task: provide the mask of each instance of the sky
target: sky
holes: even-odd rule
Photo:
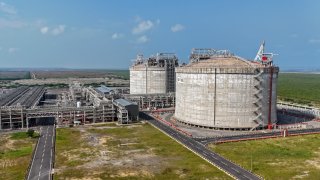
[[[320,0],[271,0],[267,1],[257,0],[246,0],[242,1],[232,0],[97,0],[42,0],[0,0],[0,68],[75,68],[126,69],[130,66],[137,54],[142,54],[146,57],[161,52],[176,53],[181,62],[189,62],[188,58],[192,48],[204,48],[227,49],[239,56],[249,59],[254,58],[262,41],[266,41],[266,51],[278,54],[274,59],[274,63],[282,69],[309,69],[320,68]]]

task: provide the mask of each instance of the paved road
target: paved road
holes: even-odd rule
[[[51,174],[52,162],[54,154],[53,147],[54,149],[54,126],[50,125],[52,126],[41,126],[40,129],[40,137],[37,144],[34,157],[32,161],[32,162],[28,176],[27,180],[50,180],[51,178]]]
[[[195,140],[197,141],[205,145],[206,145],[209,143],[218,143],[232,141],[238,141],[252,139],[259,139],[264,138],[277,137],[281,136],[281,132],[277,131],[278,132],[269,132],[265,133],[249,134],[240,135],[230,136],[217,137],[207,138],[200,138]],[[320,133],[320,128],[313,128],[311,129],[304,129],[292,130],[288,130],[289,132],[288,131],[289,136],[302,134],[315,133]]]
[[[205,159],[212,164],[216,166],[228,174],[236,179],[247,180],[255,180],[262,179],[257,176],[244,169],[237,165],[227,160],[221,156],[208,149],[203,145],[193,139],[181,134],[173,129],[166,125],[165,125],[152,117],[144,113],[140,113],[139,117],[144,119],[159,129],[179,142],[198,155]]]

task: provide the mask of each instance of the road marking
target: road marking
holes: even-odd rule
[[[227,171],[227,169],[223,168],[217,164],[212,161],[213,160],[209,160],[200,152],[206,152],[199,148],[198,148],[197,143],[189,142],[185,142],[184,144],[185,138],[185,137],[177,135],[176,137],[172,136],[172,131],[170,128],[170,127],[164,125],[157,121],[153,119],[155,121],[149,121],[149,123],[157,129],[161,131],[165,134],[172,138],[174,140],[188,149],[208,162],[224,172],[233,178],[237,179],[237,176],[239,176]],[[229,161],[221,157],[217,154],[214,156],[209,156],[211,157],[218,161],[220,161],[224,160],[229,163]],[[237,170],[232,167],[233,170],[237,172],[241,175],[244,175]],[[246,173],[247,171],[246,170],[240,167],[238,167],[242,170],[243,169]],[[215,154],[215,153],[210,151],[210,154]],[[256,176],[259,180],[262,177],[258,177]],[[201,150],[199,151],[197,151],[197,149]],[[238,166],[234,164],[237,168]],[[230,163],[233,164],[231,161]],[[253,173],[252,175],[255,176]]]
[[[37,151],[39,142],[40,141],[40,137],[37,142],[36,148],[34,153],[35,153],[32,160],[31,167],[29,170],[28,175],[28,180],[30,176],[30,172],[33,172],[31,171],[33,167],[34,160],[36,156]],[[41,128],[40,126],[40,130],[39,133],[41,137]]]
[[[38,176],[38,180],[40,179],[41,171],[40,169]]]

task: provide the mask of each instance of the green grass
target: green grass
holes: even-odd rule
[[[31,77],[30,72],[28,71],[0,71],[0,80],[15,80],[26,79],[30,79]]]
[[[32,153],[36,142],[36,138],[31,138],[27,136],[25,132],[19,132],[17,133],[13,133],[9,135],[0,135],[0,142],[1,143],[0,150],[0,179],[12,180],[19,179],[24,179],[25,174],[31,159]]]
[[[279,99],[286,101],[298,103],[302,104],[320,106],[320,74],[313,74],[291,73],[281,73],[279,74],[278,85],[278,95]]]
[[[130,76],[129,74],[129,70],[108,70],[108,72],[109,72],[122,78],[122,79],[129,80]]]
[[[6,158],[13,159],[21,157],[27,156],[31,154],[33,150],[33,146],[31,144],[30,146],[22,147],[15,150],[11,150],[4,153],[0,154],[0,158]]]
[[[10,138],[16,140],[28,138],[28,136],[26,132],[15,132],[17,133],[13,133]]]
[[[14,140],[19,140],[28,138],[28,136],[26,132],[15,132],[17,133],[12,133],[11,137],[10,138]],[[35,132],[34,133],[32,137],[33,138],[38,138],[39,136],[39,134]]]
[[[320,135],[305,135],[307,136],[302,136],[282,138],[253,141],[247,141],[232,143],[228,143],[217,145],[210,145],[210,148],[219,153],[223,156],[241,165],[245,168],[251,170],[251,156],[252,158],[252,169],[254,173],[258,174],[267,179],[292,179],[296,176],[303,175],[304,171],[309,176],[301,176],[305,179],[319,179],[320,175]]]
[[[103,179],[184,179],[230,179],[230,177],[225,174],[181,145],[150,125],[146,124],[133,126],[119,126],[112,128],[99,129],[92,127],[87,131],[91,133],[103,137],[108,137],[108,140],[104,144],[108,150],[112,152],[112,158],[121,159],[130,156],[123,153],[132,150],[141,150],[140,154],[151,154],[161,163],[155,166],[156,172],[152,172],[153,176],[149,177],[141,174],[134,174],[124,177],[114,176],[120,172],[128,170],[135,171],[141,171],[141,169],[150,168],[149,166],[138,167],[132,166],[124,168],[111,165],[101,166],[95,169],[90,169],[90,171],[96,171],[94,175],[86,173],[86,170],[77,168],[64,168],[63,172],[54,177],[60,179],[84,178],[88,176]],[[77,130],[73,129],[58,129],[57,134],[57,142],[62,138],[64,142],[57,143],[57,149],[62,148],[59,146],[69,146],[64,148],[69,149],[83,146],[83,142],[79,142],[76,138],[78,134]],[[65,159],[59,158],[60,154],[57,152],[57,163],[56,168],[62,167],[60,161],[64,161],[63,164],[69,163],[73,164],[73,161],[69,162]],[[92,152],[96,151],[94,147],[92,147]],[[72,145],[76,141],[77,146]],[[79,156],[89,156],[80,154]]]
[[[115,123],[100,123],[98,124],[94,124],[91,126],[96,127],[115,127],[119,126]]]

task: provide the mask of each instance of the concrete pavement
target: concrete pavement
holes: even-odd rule
[[[199,156],[218,168],[223,171],[227,174],[236,179],[250,180],[254,180],[263,179],[252,173],[233,163],[214,152],[205,147],[204,145],[198,142],[191,138],[181,134],[170,127],[162,123],[145,113],[140,113],[139,117],[144,119],[155,127],[157,128],[190,150]]]
[[[32,160],[30,169],[29,170],[27,179],[30,180],[51,180],[52,162],[54,154],[54,145],[55,127],[52,125],[48,126],[41,126],[40,129],[40,137],[39,139],[36,147],[34,156]]]
[[[273,131],[273,132],[260,133],[252,134],[248,134],[229,136],[216,137],[206,138],[196,138],[194,139],[202,144],[206,145],[210,143],[221,143],[226,142],[241,141],[257,139],[263,139],[277,137],[281,137],[281,132],[277,131]],[[311,128],[309,129],[296,129],[288,130],[288,136],[292,136],[306,134],[315,134],[320,133],[320,128]]]

